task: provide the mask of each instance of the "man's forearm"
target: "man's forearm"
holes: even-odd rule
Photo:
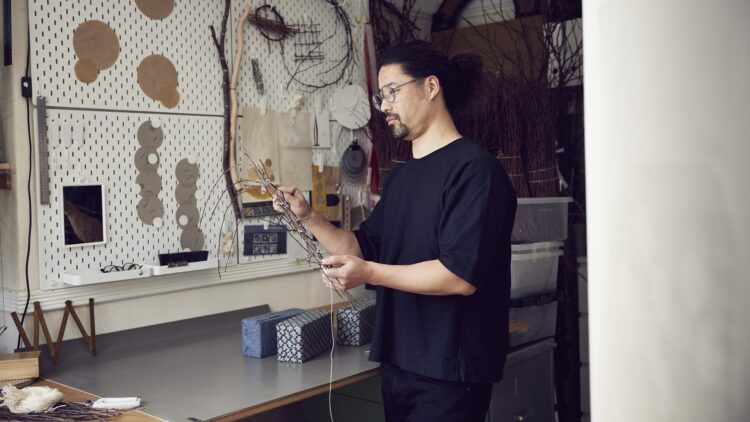
[[[362,254],[355,236],[351,231],[340,229],[336,227],[316,212],[312,211],[309,217],[302,222],[308,230],[310,230],[324,248],[332,255],[353,255],[361,258]]]
[[[438,260],[432,260],[409,265],[389,265],[372,262],[368,262],[370,279],[368,283],[404,291],[428,295],[470,295],[476,292],[476,288],[450,271]]]

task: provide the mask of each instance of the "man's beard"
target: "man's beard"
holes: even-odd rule
[[[392,123],[387,123],[390,129],[393,136],[396,140],[400,140],[404,139],[409,135],[410,129],[400,121],[397,117]]]

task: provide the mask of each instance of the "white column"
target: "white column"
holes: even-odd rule
[[[584,31],[590,342],[592,418],[594,422],[688,421],[735,422],[750,421],[750,189],[750,0],[584,0]]]

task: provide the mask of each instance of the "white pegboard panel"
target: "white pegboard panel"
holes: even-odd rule
[[[50,206],[38,205],[40,282],[42,290],[63,287],[59,279],[62,272],[97,270],[110,263],[119,265],[126,262],[151,263],[158,261],[158,252],[180,252],[180,231],[175,218],[177,207],[174,191],[177,185],[175,170],[177,162],[184,158],[196,157],[200,169],[197,196],[199,210],[206,204],[211,186],[221,174],[222,145],[217,133],[221,133],[222,118],[65,110],[48,110],[48,125],[52,135],[49,140],[50,164]],[[106,193],[107,243],[100,245],[67,248],[62,245],[62,209],[60,198],[62,183],[96,182],[105,184]],[[159,196],[164,206],[164,225],[159,228],[146,225],[137,217],[136,206],[141,197],[135,179],[138,173],[133,162],[134,155],[139,146],[136,135],[138,127],[150,118],[160,119],[165,141],[159,149],[160,161],[158,172],[162,180],[162,189]],[[82,146],[64,146],[55,134],[61,126],[75,123],[84,125],[85,136]],[[206,218],[201,223],[206,246],[216,258],[216,247],[221,221],[218,217]],[[207,204],[209,210],[220,200],[219,209],[224,210],[228,204],[226,197],[220,199],[220,190],[213,194]],[[223,181],[217,185],[223,189]]]
[[[31,42],[31,61],[34,96],[46,96],[48,107],[59,107],[181,113],[222,115],[223,109],[221,86],[222,75],[217,52],[210,35],[209,24],[220,28],[223,9],[223,1],[189,0],[178,0],[171,15],[163,20],[152,20],[141,13],[133,0],[99,0],[77,1],[55,0],[29,0],[29,19]],[[80,23],[93,19],[103,21],[116,32],[119,41],[120,53],[114,65],[108,69],[102,70],[96,80],[88,85],[75,78],[74,65],[78,59],[73,48],[73,33]],[[181,96],[179,104],[174,109],[168,109],[145,95],[137,83],[137,67],[141,60],[152,54],[161,54],[171,60],[178,73],[178,90]],[[227,33],[227,48],[231,34]]]
[[[323,107],[327,109],[329,100],[338,87],[348,82],[364,85],[365,78],[362,63],[362,24],[365,20],[365,8],[363,0],[355,0],[342,3],[350,18],[354,51],[353,72],[345,72],[345,79],[338,84],[310,92],[307,88],[293,82],[287,86],[290,77],[284,66],[284,59],[291,70],[294,66],[295,42],[311,41],[312,36],[300,36],[300,40],[290,37],[284,41],[285,59],[281,55],[281,43],[266,40],[255,26],[247,24],[244,31],[244,46],[238,83],[238,100],[241,105],[260,105],[261,98],[257,91],[253,80],[250,59],[257,59],[263,78],[269,107],[278,110],[287,110],[293,97],[298,94],[303,95],[306,100],[301,110],[308,111],[314,110],[317,101],[321,101]],[[314,84],[320,84],[321,80],[317,75],[321,70],[328,69],[343,56],[346,38],[344,29],[337,20],[335,11],[325,0],[294,1],[289,0],[271,3],[288,25],[317,24],[320,32],[317,36],[317,40],[323,42],[319,50],[324,58],[320,63],[314,66],[304,65],[308,69],[300,74],[300,78]],[[257,1],[241,0],[232,2],[231,16],[232,28],[232,58],[236,44],[235,27],[245,8],[249,6],[253,11],[261,4]],[[326,81],[335,80],[336,71],[323,77]]]
[[[59,127],[64,123],[83,122],[86,132],[84,145],[76,150],[61,147],[59,137],[50,136],[50,206],[38,205],[40,285],[42,289],[61,288],[60,274],[65,271],[92,271],[111,263],[156,261],[158,252],[180,250],[180,230],[175,221],[176,201],[173,193],[177,183],[174,173],[175,163],[191,154],[199,158],[201,175],[197,197],[199,209],[203,209],[209,189],[221,174],[223,119],[220,64],[207,26],[212,24],[219,30],[224,1],[178,0],[172,15],[162,21],[154,21],[142,15],[132,0],[66,2],[61,0],[30,0],[31,58],[35,95],[47,97],[49,127]],[[294,95],[301,94],[306,98],[302,111],[312,111],[318,101],[326,109],[337,85],[309,93],[293,82],[286,90],[289,75],[284,71],[279,43],[269,43],[249,24],[245,31],[245,48],[238,86],[239,105],[260,105],[261,101],[252,79],[250,58],[258,58],[263,75],[269,107],[285,111]],[[101,182],[106,185],[107,199],[108,239],[105,245],[65,248],[60,240],[62,219],[59,199],[61,183],[80,182],[84,176],[88,182]],[[145,225],[137,218],[136,205],[139,199],[133,156],[138,147],[136,133],[138,126],[150,118],[160,118],[165,137],[164,144],[159,148],[162,189],[159,195],[165,208],[164,225],[159,228]],[[87,86],[74,78],[73,67],[77,59],[72,46],[73,29],[90,18],[104,21],[117,33],[121,49],[117,62],[110,68],[102,71],[95,82]],[[325,0],[306,1],[284,0],[275,5],[288,23],[318,23],[321,30],[320,39],[329,38],[323,46],[325,58],[333,61],[343,53],[344,31],[335,20],[335,12]],[[180,104],[170,111],[145,95],[137,84],[136,69],[139,62],[149,54],[162,54],[171,59],[179,74]],[[345,1],[345,8],[350,14],[355,52],[351,81],[363,85],[361,23],[366,21],[364,0]],[[231,70],[234,54],[236,21],[247,4],[256,7],[261,3],[233,0],[226,38],[226,54]],[[323,153],[325,164],[336,166],[350,139],[333,122],[334,146]],[[202,227],[207,248],[215,258],[221,227],[221,217],[203,218]],[[287,257],[276,256],[222,259],[222,265],[286,259],[304,255],[301,248],[289,238]],[[218,183],[207,209],[220,200],[220,211],[226,209],[228,198],[218,196],[224,188],[223,180]],[[242,253],[242,223],[237,228],[236,252]],[[294,52],[294,39],[289,39],[286,47],[289,54]],[[237,144],[241,145],[241,116],[238,120]],[[358,131],[360,143],[365,143],[362,131]],[[355,191],[360,187],[345,187],[350,190]],[[260,224],[256,220],[245,224]]]

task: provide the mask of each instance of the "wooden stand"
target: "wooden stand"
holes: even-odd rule
[[[18,330],[26,350],[39,351],[39,329],[40,325],[51,357],[52,364],[56,364],[59,354],[66,327],[68,316],[71,315],[89,349],[92,356],[96,356],[95,327],[94,299],[90,297],[89,302],[90,324],[91,336],[88,335],[70,300],[66,301],[61,325],[56,342],[53,342],[48,328],[39,302],[34,302],[34,320],[33,343],[30,341],[16,312],[13,312],[11,315]]]

